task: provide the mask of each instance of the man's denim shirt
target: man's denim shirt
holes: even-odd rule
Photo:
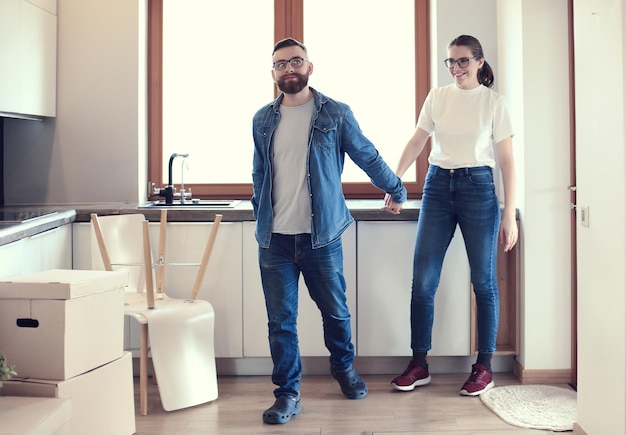
[[[308,178],[307,183],[311,200],[311,231],[313,248],[324,247],[337,239],[354,221],[343,196],[341,178],[346,153],[369,176],[373,185],[390,194],[396,203],[406,202],[407,193],[401,181],[384,161],[375,147],[363,134],[349,106],[333,100],[310,88],[314,94],[315,108],[309,140],[306,166]],[[253,163],[253,195],[251,199],[256,220],[256,239],[262,248],[269,248],[273,224],[272,191],[273,176],[271,160],[273,137],[280,118],[279,109],[283,93],[276,100],[260,109],[255,115],[253,121],[254,154]]]

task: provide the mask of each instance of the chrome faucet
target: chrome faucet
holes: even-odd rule
[[[191,199],[191,188],[189,188],[188,192],[185,191],[184,182],[184,177],[185,163],[187,163],[187,157],[182,158],[181,167],[181,181],[180,196],[180,200],[181,204],[185,204],[186,197],[189,196],[189,199]],[[186,157],[189,154],[185,154]],[[188,169],[188,164],[187,167]]]
[[[159,196],[163,196],[165,199],[165,205],[172,205],[175,193],[175,189],[173,183],[173,162],[176,157],[181,157],[185,159],[190,156],[188,154],[172,153],[169,159],[168,170],[168,183],[166,187],[158,192]],[[184,198],[184,184],[181,183],[181,199]]]

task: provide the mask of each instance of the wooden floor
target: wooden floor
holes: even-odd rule
[[[260,434],[275,434],[304,435],[320,434],[349,435],[353,434],[380,435],[501,435],[539,435],[554,432],[519,428],[507,424],[489,410],[478,397],[464,397],[457,393],[467,375],[451,374],[436,374],[430,385],[418,388],[412,392],[393,391],[389,383],[393,376],[372,375],[363,377],[368,385],[369,395],[363,400],[349,400],[344,398],[337,383],[329,376],[304,376],[301,388],[302,412],[285,425],[269,425],[262,422],[261,413],[273,403],[273,385],[269,376],[223,376],[219,378],[219,398],[214,402],[182,410],[167,412],[162,409],[156,385],[150,383],[148,416],[136,416],[137,435]],[[496,385],[520,384],[512,374],[498,373],[495,377]],[[137,397],[138,384],[136,380],[135,389]]]

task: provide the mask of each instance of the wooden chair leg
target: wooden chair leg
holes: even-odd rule
[[[141,324],[140,335],[141,338],[140,343],[140,415],[147,416],[147,400],[148,368],[148,324]]]

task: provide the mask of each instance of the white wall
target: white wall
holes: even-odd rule
[[[519,362],[525,370],[561,370],[565,372],[571,368],[571,309],[570,222],[571,214],[568,185],[570,173],[569,164],[570,144],[567,0],[561,0],[546,2],[542,0],[498,0],[498,27],[499,51],[502,68],[501,90],[507,96],[519,133],[513,138],[518,175],[518,203],[521,215],[522,283],[522,347]]]
[[[626,434],[626,277],[625,267],[626,261],[626,211],[626,158],[625,147],[626,91],[624,80],[626,73],[626,7],[622,0],[574,0],[576,79],[577,195],[578,207],[589,207],[589,227],[584,227],[578,218],[578,362],[578,424],[587,434]]]
[[[51,203],[137,202],[146,198],[147,149],[145,121],[145,31],[139,16],[145,15],[145,0],[58,0],[58,48],[57,117],[42,122],[14,120],[5,120],[5,204]]]

